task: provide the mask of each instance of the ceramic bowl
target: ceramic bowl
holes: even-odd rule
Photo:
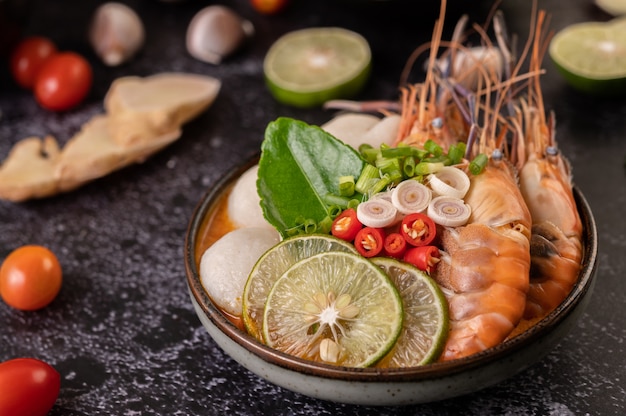
[[[355,369],[319,364],[284,354],[263,345],[233,324],[212,303],[202,286],[199,274],[199,260],[202,253],[199,244],[203,236],[207,218],[219,200],[240,175],[258,160],[254,159],[226,175],[202,197],[190,220],[185,242],[185,258],[187,281],[191,300],[201,322],[215,342],[236,361],[249,370],[272,383],[302,394],[321,399],[344,403],[367,405],[403,405],[443,400],[479,390],[508,378],[535,363],[555,347],[581,316],[591,296],[596,271],[598,242],[596,225],[588,203],[578,188],[573,189],[584,227],[584,251],[582,267],[577,284],[564,302],[545,318],[525,332],[495,347],[463,359],[411,368],[395,369],[379,369],[375,368]]]

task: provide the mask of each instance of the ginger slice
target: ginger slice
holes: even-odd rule
[[[184,73],[162,73],[145,77],[128,76],[116,79],[112,84],[104,100],[104,105],[107,113],[113,121],[109,125],[111,135],[118,144],[128,146],[148,141],[155,135],[159,135],[175,129],[198,115],[213,103],[219,92],[222,83],[216,78],[200,75]]]
[[[158,136],[151,137],[150,141],[126,146],[122,146],[113,139],[110,132],[111,117],[99,115],[94,117],[83,126],[80,132],[70,139],[65,145],[55,168],[54,175],[57,181],[59,191],[63,192],[72,190],[88,182],[106,175],[133,163],[141,163],[151,155],[178,139],[182,133],[179,127]]]
[[[54,174],[54,166],[59,158],[60,152],[58,143],[52,136],[48,136],[43,139],[36,137],[29,137],[21,140],[15,144],[0,167],[0,198],[16,202],[20,202],[32,198],[41,198],[57,194],[57,186]]]

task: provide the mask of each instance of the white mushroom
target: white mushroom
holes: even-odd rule
[[[203,253],[200,264],[200,275],[203,286],[215,304],[226,312],[235,316],[242,316],[242,300],[243,292],[248,276],[256,262],[263,253],[279,242],[279,235],[277,231],[266,228],[241,228],[230,232],[219,239]]]
[[[368,144],[376,148],[380,147],[381,144],[392,144],[397,134],[400,119],[400,115],[394,114],[381,118],[370,114],[356,113],[341,113],[320,127],[338,139],[351,146],[356,149],[362,144]]]
[[[254,165],[245,172],[236,182],[228,198],[228,216],[235,226],[240,227],[254,227],[269,228],[273,229],[273,227],[264,217],[260,203],[260,198],[258,194],[256,184],[258,176],[258,165]]]
[[[186,35],[186,47],[189,54],[198,60],[214,64],[219,64],[227,56],[236,51],[248,37],[252,36],[254,31],[252,23],[242,18],[230,8],[218,5],[212,5],[201,9],[192,19],[188,27]]]
[[[145,33],[144,26],[140,18],[134,10],[123,4],[115,2],[109,2],[103,4],[97,8],[93,15],[89,31],[89,40],[96,53],[107,66],[117,66],[129,60],[143,45],[145,37]]]

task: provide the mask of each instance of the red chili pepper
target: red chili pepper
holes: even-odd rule
[[[384,241],[384,252],[386,256],[397,258],[399,259],[403,257],[407,247],[407,243],[403,236],[400,233],[394,232],[387,235]]]
[[[383,228],[363,227],[357,234],[354,241],[355,247],[360,254],[365,257],[373,257],[378,255],[383,251],[385,235]]]
[[[362,223],[358,220],[356,210],[352,208],[348,208],[334,219],[331,228],[331,234],[334,236],[349,242],[353,242],[357,234],[363,227]]]
[[[440,250],[435,246],[422,246],[418,247],[413,247],[406,251],[403,259],[404,261],[412,264],[421,270],[430,273],[436,268],[440,258]]]
[[[403,220],[400,226],[400,232],[405,239],[410,245],[417,246],[422,246],[429,245],[434,239],[436,235],[436,225],[432,219],[426,215],[421,213],[414,213],[406,216]]]

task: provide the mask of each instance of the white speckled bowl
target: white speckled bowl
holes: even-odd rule
[[[248,167],[257,162],[256,158],[223,178],[200,201],[191,218],[185,242],[185,261],[188,287],[193,305],[202,323],[215,342],[236,361],[259,376],[277,385],[309,396],[338,402],[367,405],[402,405],[442,400],[476,391],[504,380],[541,359],[565,336],[582,314],[590,298],[596,273],[598,243],[596,226],[590,207],[581,192],[575,187],[575,195],[584,226],[584,251],[582,268],[578,282],[568,297],[558,308],[529,330],[493,348],[463,359],[420,367],[399,369],[353,369],[320,364],[296,358],[266,347],[231,323],[212,303],[202,286],[199,275],[197,244],[203,222],[221,196]]]

